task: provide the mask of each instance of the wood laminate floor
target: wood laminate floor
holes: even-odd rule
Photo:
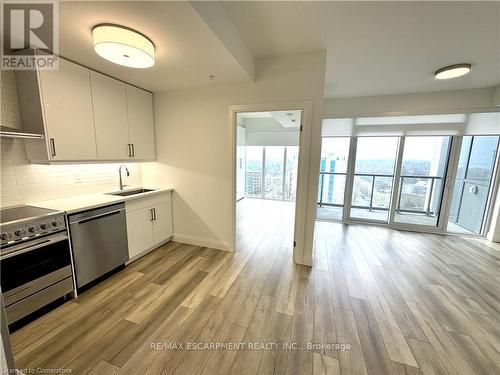
[[[18,368],[34,368],[71,369],[72,374],[451,374],[500,374],[499,275],[500,249],[498,245],[479,240],[398,231],[372,226],[318,223],[315,237],[315,264],[313,268],[294,265],[291,255],[293,205],[289,203],[246,199],[238,204],[239,251],[235,254],[172,242],[142,258],[107,280],[14,333],[12,343]],[[246,343],[239,348],[192,350],[186,343]],[[170,349],[160,347],[170,343]]]

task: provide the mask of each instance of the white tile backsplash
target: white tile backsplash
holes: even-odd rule
[[[118,170],[120,163],[92,164],[76,164],[46,165],[30,164],[26,158],[23,139],[12,139],[2,138],[0,146],[1,163],[0,168],[0,206],[4,207],[19,204],[78,195],[118,190]],[[1,71],[1,124],[19,129],[21,126],[15,81],[13,72]],[[141,186],[141,165],[137,163],[128,163],[127,166],[130,171],[130,178],[123,171],[123,178],[124,184],[135,186]]]

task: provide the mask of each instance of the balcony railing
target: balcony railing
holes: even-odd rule
[[[424,214],[428,216],[434,215],[434,212],[431,207],[436,189],[437,181],[442,180],[442,177],[436,176],[401,175],[400,180],[396,212],[401,213],[407,213]],[[402,191],[405,179],[422,180],[430,180],[430,191],[428,199],[427,196],[427,187],[424,194],[419,194],[418,196],[424,199],[425,205],[424,209],[412,209],[401,207],[402,204],[401,199],[404,194]],[[375,183],[377,178],[394,178],[394,175],[388,174],[379,174],[355,173],[353,177],[366,177],[371,178],[371,188],[368,205],[351,204],[351,208],[365,209],[372,211],[377,210],[388,211],[390,207],[378,206],[374,206],[374,201]],[[317,204],[320,208],[324,206],[331,207],[343,207],[343,204],[328,202],[324,202],[325,176],[334,175],[347,176],[347,173],[337,172],[322,172],[320,174],[320,182],[319,195]]]
[[[427,216],[431,216],[436,213],[431,209],[431,205],[434,201],[434,197],[436,190],[437,181],[441,181],[443,177],[435,176],[401,175],[400,178],[397,207],[396,208],[396,212],[402,212],[411,213],[424,214]],[[402,191],[405,179],[420,180],[430,180],[429,196],[425,201],[425,210],[417,210],[407,209],[401,208]],[[424,200],[427,195],[427,188],[424,195]]]

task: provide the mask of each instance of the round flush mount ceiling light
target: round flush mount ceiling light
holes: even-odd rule
[[[153,43],[145,36],[131,29],[121,26],[105,24],[107,25],[98,25],[93,28],[92,32],[94,49],[97,54],[105,59],[117,64],[133,68],[147,68],[153,66],[155,62],[155,48]]]
[[[459,77],[465,75],[471,71],[471,64],[466,63],[462,63],[460,64],[456,64],[448,66],[438,69],[435,73],[435,78],[441,80],[454,78]]]

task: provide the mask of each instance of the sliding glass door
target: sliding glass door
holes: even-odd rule
[[[376,136],[361,136],[356,138],[344,137],[324,137],[322,141],[320,172],[319,176],[317,218],[324,220],[356,222],[371,222],[388,225],[395,228],[433,232],[454,232],[477,235],[483,235],[485,218],[490,197],[500,140],[500,136],[406,136],[402,137]]]
[[[354,169],[350,207],[350,217],[351,219],[372,221],[386,223],[388,222],[393,183],[398,147],[399,137],[358,137],[357,141],[355,165]]]
[[[395,208],[394,223],[416,226],[424,226],[437,227],[440,213],[451,142],[451,137],[445,136],[415,136],[413,137],[405,137],[404,142],[401,166],[398,174],[399,178],[397,197],[397,202]]]
[[[499,136],[463,136],[457,170],[453,188],[453,192],[447,226],[447,231],[452,232],[470,234],[482,234],[487,204],[496,160],[499,143]]]

